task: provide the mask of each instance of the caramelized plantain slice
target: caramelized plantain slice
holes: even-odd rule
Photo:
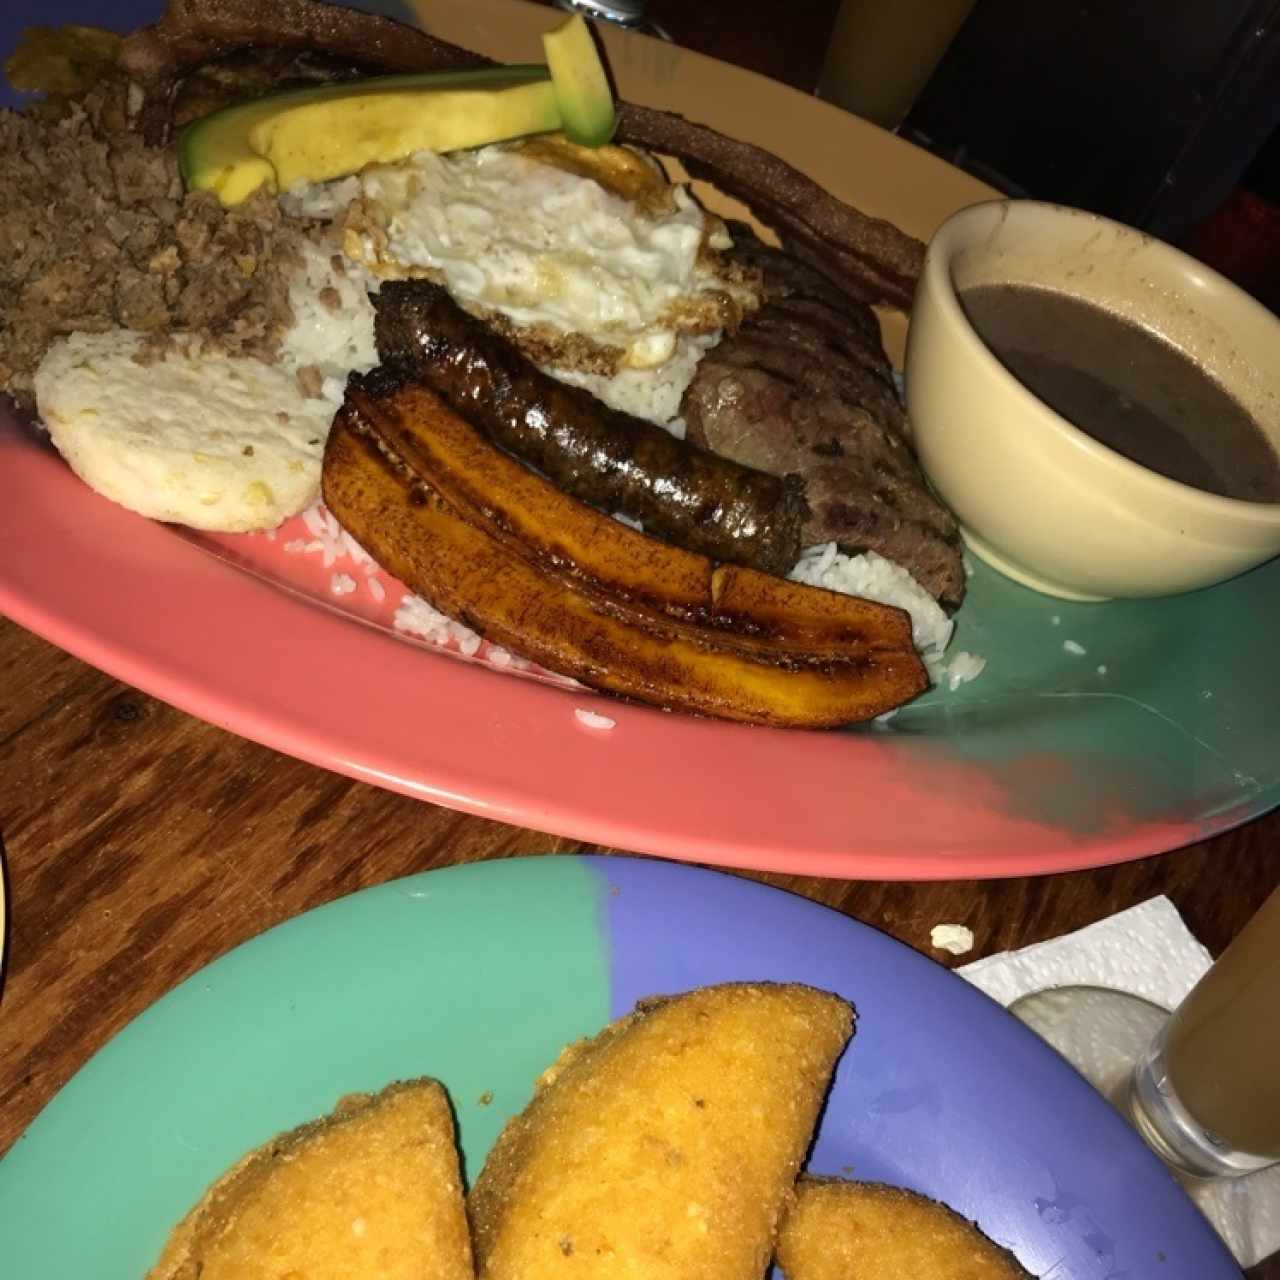
[[[540,570],[454,510],[381,441],[367,431],[349,404],[339,413],[329,438],[323,473],[324,500],[342,524],[383,565],[434,606],[482,632],[490,640],[596,688],[667,708],[780,727],[829,727],[870,718],[904,702],[925,687],[923,671],[913,649],[864,650],[845,658],[803,663],[781,659],[772,662],[717,647],[715,632],[690,633],[675,626],[645,625],[617,615],[574,585]]]
[[[457,513],[481,527],[520,556],[642,622],[647,612],[719,632],[722,645],[777,658],[781,653],[803,658],[847,657],[853,649],[912,650],[910,618],[900,609],[796,583],[743,566],[721,565],[638,532],[580,502],[496,446],[425,385],[382,372],[350,385],[347,404],[366,430],[380,438]]]

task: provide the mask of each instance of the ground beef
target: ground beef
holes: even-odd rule
[[[227,353],[274,359],[282,331],[292,322],[287,279],[298,261],[298,245],[308,226],[283,214],[274,199],[263,193],[228,211],[209,192],[184,193],[173,147],[148,148],[135,130],[130,107],[142,97],[125,79],[110,77],[81,96],[24,113],[0,111],[0,351],[0,390],[31,409],[33,372],[54,338],[75,331],[100,332],[124,326],[155,338],[147,347],[155,355],[174,332],[197,335]]]

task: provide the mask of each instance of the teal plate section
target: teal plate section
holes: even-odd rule
[[[950,653],[965,649],[988,660],[981,677],[952,691],[936,690],[898,713],[888,724],[896,742],[924,763],[969,764],[999,785],[1003,803],[1012,815],[1071,830],[1083,837],[1114,834],[1151,820],[1188,824],[1187,836],[1223,829],[1280,804],[1280,685],[1275,676],[1280,637],[1280,560],[1213,588],[1164,599],[1076,603],[1048,597],[1014,583],[970,556],[975,569]]]
[[[167,1232],[214,1178],[244,1152],[278,1132],[329,1110],[344,1092],[379,1089],[392,1079],[430,1074],[445,1082],[456,1108],[467,1171],[473,1175],[505,1119],[525,1105],[532,1082],[568,1041],[599,1028],[611,1015],[602,876],[579,859],[516,860],[433,872],[371,889],[303,915],[242,945],[173,990],[101,1050],[54,1099],[0,1164],[0,1275],[16,1280],[139,1280],[158,1255]]]

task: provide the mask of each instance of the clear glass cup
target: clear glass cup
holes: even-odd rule
[[[1087,987],[1066,987],[1038,993],[1015,1002],[1010,1010],[1054,1045],[1126,1114],[1150,1147],[1176,1172],[1198,1179],[1234,1177],[1280,1162],[1280,892],[1278,888],[1172,1014],[1134,996]]]
[[[817,95],[887,129],[897,129],[905,117],[973,7],[974,0],[842,0],[817,88]]]
[[[1280,1161],[1280,892],[1276,891],[1172,1015],[1133,1073],[1128,1104],[1137,1128],[1167,1162],[1197,1176],[1237,1176]]]

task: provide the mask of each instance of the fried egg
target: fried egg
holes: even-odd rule
[[[272,528],[313,501],[318,492],[325,440],[349,375],[377,364],[371,294],[387,279],[425,276],[442,282],[459,303],[507,334],[546,372],[589,389],[605,402],[683,434],[680,401],[702,354],[760,300],[758,283],[721,256],[731,242],[721,221],[708,215],[648,157],[617,146],[586,151],[556,136],[444,155],[422,152],[402,164],[372,166],[346,180],[296,187],[281,199],[288,214],[319,221],[290,282],[293,321],[273,362],[226,355],[183,334],[157,344],[130,330],[72,335],[53,344],[35,375],[37,406],[55,444],[80,477],[99,493],[141,514],[202,529],[234,532]]]
[[[713,336],[759,304],[759,288],[719,256],[731,244],[722,223],[705,213],[683,187],[669,184],[653,162],[616,146],[589,152],[552,138],[442,155],[422,151],[401,164],[371,166],[353,177],[326,184],[295,187],[285,199],[289,211],[342,221],[344,250],[377,280],[425,275],[442,283],[460,304],[506,331],[540,366],[600,377],[658,369],[689,350],[681,338]]]

